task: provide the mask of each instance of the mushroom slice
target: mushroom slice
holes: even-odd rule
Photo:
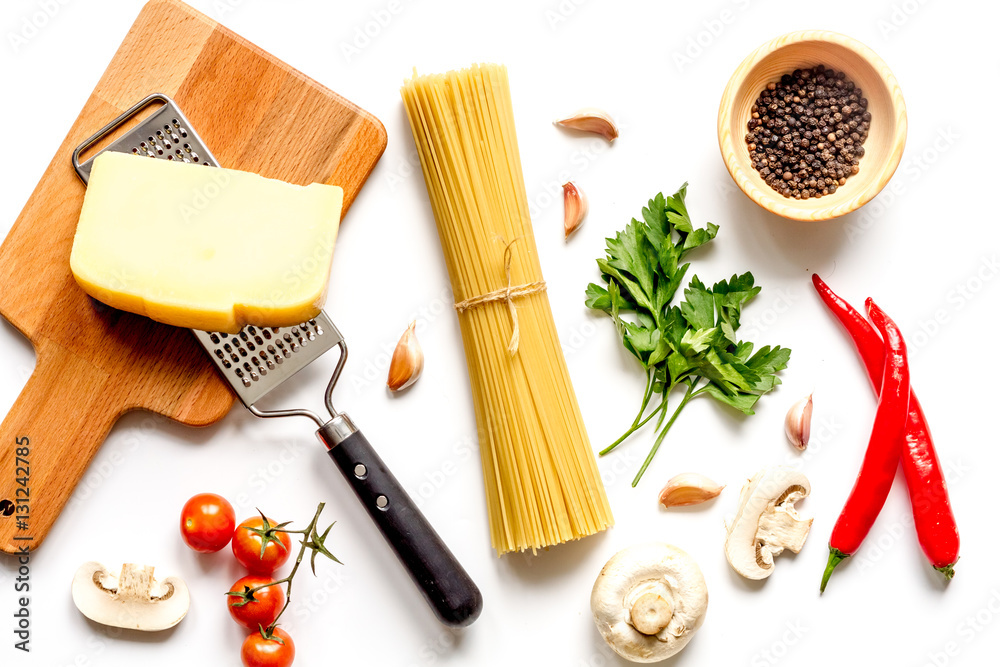
[[[145,631],[160,631],[175,626],[185,617],[190,605],[189,591],[183,580],[178,577],[169,577],[161,581],[153,579],[154,566],[140,566],[128,563],[123,565],[117,577],[110,573],[101,563],[87,562],[78,569],[73,579],[72,592],[74,603],[83,615],[96,622],[110,626]]]
[[[727,523],[726,556],[733,569],[746,578],[760,580],[770,576],[774,569],[774,557],[786,549],[796,553],[800,551],[808,535],[813,519],[800,517],[794,506],[797,501],[809,495],[811,488],[805,474],[786,466],[772,466],[760,471],[743,486],[737,515]]]
[[[701,624],[707,611],[708,595],[704,578],[696,562],[686,552],[670,544],[652,543],[629,547],[615,554],[606,564],[597,578],[592,591],[591,606],[597,627],[607,644],[623,658],[640,663],[656,662],[674,655],[685,647]]]

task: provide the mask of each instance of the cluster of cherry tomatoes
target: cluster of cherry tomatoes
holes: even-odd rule
[[[260,516],[249,518],[236,526],[234,509],[226,499],[216,494],[202,493],[189,499],[182,510],[180,528],[184,541],[194,550],[203,553],[218,552],[231,542],[234,557],[250,573],[234,583],[227,598],[230,615],[236,622],[251,631],[241,647],[241,656],[244,667],[289,667],[293,662],[295,650],[291,637],[281,628],[272,626],[285,606],[285,594],[280,585],[267,585],[275,583],[272,574],[289,559],[291,551],[291,537],[285,532],[275,529],[275,523]]]

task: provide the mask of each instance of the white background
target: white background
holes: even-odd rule
[[[673,664],[993,665],[1000,645],[1000,575],[997,571],[995,385],[998,232],[995,219],[996,7],[992,4],[873,0],[788,4],[773,0],[699,3],[563,2],[359,2],[198,0],[192,4],[373,113],[388,128],[389,147],[341,228],[327,309],[347,337],[353,353],[335,400],[364,430],[484,591],[486,611],[470,629],[456,633],[439,626],[302,420],[260,422],[239,408],[215,426],[198,431],[134,413],[116,426],[44,545],[31,559],[32,653],[13,650],[14,562],[0,558],[0,665],[236,665],[243,632],[229,620],[222,594],[240,574],[227,553],[200,557],[183,546],[176,529],[181,504],[195,492],[213,490],[231,498],[241,519],[258,506],[274,517],[305,522],[321,500],[335,526],[330,543],[345,565],[320,564],[318,577],[300,575],[286,625],[298,644],[298,665],[619,665],[589,618],[589,592],[600,566],[617,550],[638,541],[663,540],[679,545],[701,563],[712,600],[704,627]],[[751,269],[765,289],[745,313],[744,335],[758,343],[780,343],[794,350],[783,384],[746,420],[704,398],[683,413],[638,489],[628,485],[653,438],[646,430],[599,463],[619,525],[607,533],[537,555],[497,558],[490,548],[468,381],[444,264],[397,89],[413,66],[433,72],[475,61],[500,61],[509,66],[523,164],[538,246],[569,366],[595,449],[623,431],[640,401],[642,374],[621,347],[609,320],[586,312],[582,297],[606,237],[622,227],[654,194],[690,181],[689,207],[696,222],[720,224],[718,240],[697,256],[692,270],[708,282]],[[719,97],[733,69],[751,50],[780,33],[805,28],[837,29],[868,43],[892,66],[905,94],[910,122],[908,145],[892,186],[860,212],[822,225],[788,222],[765,213],[735,189],[718,154],[715,125]],[[913,381],[929,416],[964,539],[956,579],[945,587],[918,550],[901,477],[862,550],[837,572],[823,599],[817,594],[830,530],[856,474],[874,413],[874,401],[849,340],[818,302],[808,281],[815,270],[857,306],[870,294],[900,323],[910,343]],[[0,86],[5,91],[1,167],[0,237],[9,229],[142,5],[138,0],[7,0],[0,21]],[[734,509],[742,481],[766,464],[799,465],[812,480],[813,495],[800,505],[816,522],[802,554],[781,557],[772,579],[755,585],[734,574],[723,557],[723,516]],[[89,561],[155,563],[158,572],[185,576],[194,596],[191,612],[177,629],[158,635],[119,634],[86,621],[73,606],[68,585],[78,564]],[[389,397],[383,386],[389,351],[412,318],[428,358],[423,379],[404,396]],[[715,502],[687,511],[662,511],[655,499],[667,477],[695,470],[730,485]],[[35,361],[30,345],[5,322],[0,325],[0,414],[12,404]],[[551,121],[584,105],[605,108],[620,121],[622,137],[612,145],[555,129]],[[786,408],[815,389],[814,442],[803,455],[791,450],[781,431]],[[558,186],[571,177],[591,196],[591,214],[575,238],[563,242]],[[286,401],[319,406],[329,361],[303,376]]]

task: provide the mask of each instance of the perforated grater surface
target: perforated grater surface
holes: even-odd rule
[[[473,622],[483,609],[480,591],[360,431],[345,413],[335,410],[331,396],[348,357],[345,339],[323,311],[317,317],[293,327],[266,328],[247,326],[236,335],[192,330],[221,374],[250,413],[264,418],[294,416],[311,418],[320,428],[316,433],[381,532],[442,622],[457,627]],[[136,104],[77,147],[72,156],[73,167],[85,185],[89,180],[94,157],[107,150],[144,157],[218,166],[215,158],[174,102],[164,94],[152,94]],[[325,420],[308,409],[260,410],[255,404],[283,382],[334,347],[340,348],[340,356],[325,393],[325,403],[332,419]],[[81,155],[156,103],[163,105],[87,161],[80,163]]]
[[[89,179],[93,158],[81,164],[78,158],[86,151],[150,106],[159,103],[163,105],[143,121],[117,139],[104,150],[140,155],[156,158],[215,166],[215,160],[185,117],[170,98],[161,94],[152,94],[142,100],[96,133],[76,149],[73,154],[73,166],[85,184]]]
[[[326,315],[321,312],[317,317],[295,327],[281,328],[260,328],[249,325],[236,335],[193,330],[195,335],[212,356],[217,367],[236,390],[244,405],[251,406],[280,384],[343,340],[340,333]]]

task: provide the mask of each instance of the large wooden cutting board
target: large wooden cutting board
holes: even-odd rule
[[[298,183],[322,182],[343,186],[345,213],[382,154],[386,144],[385,130],[376,118],[177,0],[153,0],[144,7],[0,249],[0,313],[31,341],[37,353],[37,368],[0,428],[0,550],[11,552],[40,545],[115,421],[128,411],[144,409],[196,427],[222,419],[235,399],[189,331],[164,326],[140,317],[111,310],[89,299],[73,280],[69,266],[71,246],[85,191],[71,165],[71,153],[77,145],[146,95],[161,91],[174,99],[222,165]],[[267,247],[261,247],[261,260],[266,261]]]

